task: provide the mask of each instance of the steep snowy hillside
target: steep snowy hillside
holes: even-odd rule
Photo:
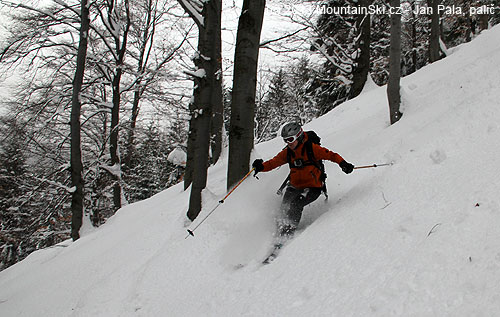
[[[189,194],[178,185],[149,199],[123,208],[105,225],[74,243],[68,242],[34,253],[25,260],[0,273],[0,316],[392,316],[495,316],[500,310],[500,186],[498,160],[500,152],[500,25],[454,50],[452,55],[402,80],[403,117],[396,125],[389,126],[385,87],[372,89],[306,126],[321,135],[323,145],[337,152],[356,165],[395,161],[393,166],[358,170],[347,176],[334,163],[327,163],[329,202],[322,197],[305,209],[299,232],[271,265],[260,265],[271,240],[274,213],[281,202],[275,191],[288,173],[287,166],[245,181],[196,232],[196,236],[186,239],[185,214]],[[204,193],[204,216],[225,193],[225,161],[209,170],[209,187]],[[257,146],[253,156],[269,159],[283,147],[282,140],[276,139]],[[242,269],[235,269],[236,264],[246,264]]]

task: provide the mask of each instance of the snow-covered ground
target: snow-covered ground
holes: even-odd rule
[[[67,242],[32,254],[27,259],[0,273],[0,316],[387,316],[497,316],[500,312],[500,166],[500,25],[455,50],[451,56],[403,79],[403,117],[396,125],[389,126],[385,87],[371,89],[306,126],[321,135],[323,145],[337,152],[356,165],[395,161],[393,166],[356,170],[350,175],[344,175],[335,163],[327,163],[329,202],[322,197],[305,209],[299,233],[272,264],[264,266],[260,264],[271,240],[273,216],[281,201],[275,192],[287,174],[287,167],[247,179],[196,231],[194,237],[186,238],[185,216],[189,192],[182,192],[182,185],[175,186],[149,199],[123,208],[101,228],[85,235],[75,243]],[[203,218],[225,194],[226,164],[224,160],[209,170],[209,184],[204,196]],[[254,156],[269,159],[283,147],[282,140],[276,139],[256,146]],[[235,269],[236,264],[246,264],[243,268]]]

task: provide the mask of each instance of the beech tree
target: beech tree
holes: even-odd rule
[[[229,136],[229,154],[227,184],[228,189],[249,172],[250,156],[254,143],[254,132],[255,102],[257,79],[257,70],[259,51],[259,45],[266,1],[264,0],[244,0],[242,9],[238,24],[235,53],[233,82]]]
[[[401,63],[401,14],[391,14],[391,34],[390,41],[389,64],[389,78],[387,88],[387,92],[390,115],[390,123],[393,124],[397,122],[401,118],[402,114],[400,111],[400,104],[401,100],[400,93]],[[400,0],[391,0],[390,5],[395,8],[400,7]]]
[[[191,185],[191,191],[187,216],[190,220],[194,220],[201,210],[201,191],[206,187],[207,177],[207,170],[209,162],[209,153],[212,131],[222,131],[222,81],[221,58],[221,22],[222,0],[209,0],[201,2],[194,0],[179,0],[180,4],[198,26],[199,35],[197,51],[193,60],[196,69],[185,72],[193,77],[194,83],[193,98],[189,106],[190,114],[186,169],[184,180],[185,190]],[[222,132],[217,133],[217,137],[222,136]],[[215,115],[217,119],[213,120]]]
[[[438,9],[439,0],[428,0],[428,6],[432,8],[431,21],[431,31],[429,41],[429,61],[432,63],[440,59],[440,44],[439,46],[440,38],[440,27],[439,18],[440,20]]]
[[[71,129],[70,127],[71,142],[70,159],[71,181],[73,187],[71,207],[72,213],[72,228],[71,235],[74,241],[80,237],[79,232],[82,225],[83,213],[83,203],[84,199],[83,188],[83,178],[82,176],[83,168],[81,148],[81,125],[80,121],[81,107],[80,95],[83,83],[86,60],[88,39],[90,23],[89,16],[89,8],[87,0],[81,0],[80,10],[81,18],[80,16],[81,24],[79,38],[79,42],[76,65],[76,69],[73,81],[72,102],[70,120]]]
[[[124,66],[125,55],[127,51],[128,37],[131,24],[131,20],[129,0],[124,0],[121,2],[114,0],[108,0],[97,6],[98,13],[104,29],[100,31],[94,29],[100,38],[104,41],[104,45],[109,48],[109,52],[112,56],[110,65],[105,65],[106,75],[111,83],[112,98],[111,117],[109,144],[110,157],[111,159],[110,164],[106,169],[110,174],[114,180],[113,189],[113,199],[115,210],[119,209],[124,202],[124,193],[122,192],[121,175],[121,158],[118,148],[119,144],[120,120],[120,110],[122,93],[121,88],[122,77],[124,73]],[[111,39],[111,44],[108,40],[108,35]]]
[[[354,57],[353,74],[353,81],[350,94],[350,98],[353,98],[359,95],[362,91],[369,75],[370,65],[370,55],[371,33],[371,18],[369,14],[360,14],[356,16],[355,25],[356,32],[355,41],[355,45],[358,49]],[[372,0],[359,0],[358,5],[367,9],[372,2]]]

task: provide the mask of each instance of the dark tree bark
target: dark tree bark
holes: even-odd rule
[[[130,167],[131,161],[135,151],[135,132],[138,118],[139,114],[139,105],[143,90],[139,88],[134,92],[134,95],[132,105],[132,111],[129,129],[128,133],[127,146],[127,150],[125,158],[123,164],[128,167]],[[136,81],[140,88],[141,80]]]
[[[187,7],[184,1],[179,2],[198,25],[199,31],[198,51],[194,59],[194,63],[199,73],[193,74],[195,88],[193,102],[189,105],[191,116],[189,124],[189,129],[186,172],[184,185],[186,190],[191,184],[191,189],[189,205],[187,216],[190,220],[194,220],[201,210],[201,192],[206,187],[207,177],[207,168],[209,164],[209,153],[212,131],[217,130],[214,125],[219,124],[222,131],[222,121],[215,123],[214,115],[216,118],[222,106],[221,41],[221,20],[222,0],[211,0],[204,3],[201,13],[202,21],[191,7]]]
[[[71,236],[74,241],[80,238],[79,231],[82,225],[83,217],[83,191],[84,183],[82,175],[83,169],[81,147],[81,125],[80,121],[81,107],[80,95],[83,83],[88,41],[88,33],[90,24],[89,15],[89,9],[87,5],[87,0],[81,0],[81,22],[77,60],[77,66],[73,82],[72,103],[70,123],[71,127],[71,149],[70,158],[71,180],[74,190],[72,194],[71,208],[72,212],[72,225]]]
[[[116,171],[119,171],[121,163],[120,158],[118,151],[119,129],[119,122],[120,106],[121,98],[119,90],[122,73],[122,69],[118,69],[112,82],[113,90],[113,95],[112,99],[113,107],[111,110],[111,120],[110,143],[110,148],[112,173],[112,178],[114,179],[113,190],[113,201],[115,209],[116,210],[122,207],[121,194],[122,196],[121,187],[119,173]]]
[[[355,61],[355,66],[353,70],[353,83],[351,89],[351,94],[350,98],[354,98],[360,94],[367,80],[369,74],[370,64],[370,53],[371,31],[371,20],[370,15],[358,15],[356,18],[356,27],[358,31],[358,39],[356,44],[359,48],[359,52]],[[371,4],[371,0],[359,0],[358,5],[362,7],[367,7]]]
[[[121,161],[118,149],[119,143],[119,122],[121,98],[121,93],[120,89],[121,85],[121,80],[123,73],[124,60],[127,46],[128,34],[131,22],[130,19],[129,0],[124,0],[125,10],[125,17],[126,19],[122,37],[118,34],[111,32],[114,36],[115,48],[116,52],[115,69],[112,82],[112,102],[113,106],[111,110],[110,144],[111,167],[112,171],[111,173],[114,180],[113,191],[113,202],[116,210],[122,207],[121,168]],[[108,21],[109,25],[114,25],[117,21],[113,21],[114,17],[113,11],[116,10],[110,2],[108,9]]]
[[[229,138],[229,155],[227,185],[228,189],[243,177],[249,171],[250,159],[250,155],[253,148],[254,138],[255,101],[257,77],[257,70],[259,50],[259,43],[263,20],[266,0],[244,0],[242,11],[239,21],[236,42],[231,110]]]
[[[393,124],[397,122],[401,118],[402,114],[400,111],[400,87],[401,65],[401,15],[396,14],[391,14],[391,19],[390,52],[389,61],[389,76],[387,90],[390,114],[390,123]],[[400,7],[400,0],[391,0],[389,4],[393,7]]]
[[[432,9],[431,22],[431,31],[429,41],[429,61],[432,63],[440,59],[440,46],[439,42],[440,36],[440,27],[439,18],[440,20],[438,9],[438,0],[428,0],[429,5]]]
[[[418,67],[417,46],[417,39],[418,33],[417,35],[416,22],[415,23],[416,17],[417,16],[413,15],[413,20],[415,22],[410,25],[411,31],[411,35],[412,53],[411,51],[412,65],[410,71],[410,73],[417,71]],[[412,11],[414,8],[414,4],[412,4]]]
[[[479,25],[479,32],[484,31],[482,30],[488,29],[489,23],[488,24],[489,19],[489,15],[487,14],[480,14],[478,15]]]
[[[211,125],[211,163],[215,164],[220,157],[222,150],[223,125],[224,123],[223,99],[222,86],[222,57],[221,52],[222,48],[221,43],[221,36],[220,32],[221,28],[218,28],[219,33],[214,44],[217,56],[215,61],[216,63],[216,69],[214,85],[212,98],[213,114]]]

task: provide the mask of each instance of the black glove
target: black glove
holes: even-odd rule
[[[354,165],[343,160],[339,165],[344,173],[348,174],[352,172],[354,168]]]
[[[255,169],[255,173],[257,173],[263,170],[264,168],[263,164],[263,160],[261,159],[257,159],[252,163],[252,167]]]

